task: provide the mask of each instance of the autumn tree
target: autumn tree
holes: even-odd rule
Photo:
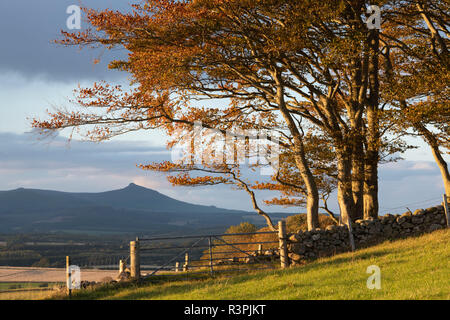
[[[75,103],[86,110],[82,111],[57,111],[45,120],[36,120],[33,125],[44,130],[91,127],[83,133],[93,139],[102,140],[134,130],[163,129],[169,137],[177,137],[181,132],[192,131],[196,123],[201,122],[203,127],[238,137],[240,129],[279,133],[278,144],[288,157],[293,170],[285,169],[284,181],[296,182],[281,192],[302,194],[311,228],[317,227],[321,185],[326,175],[335,182],[342,221],[378,216],[378,167],[383,150],[394,150],[383,139],[385,117],[380,102],[380,42],[386,36],[375,28],[368,28],[367,19],[371,15],[370,4],[390,8],[389,14],[395,16],[403,1],[334,0],[325,2],[289,0],[198,0],[186,1],[164,0],[147,0],[133,6],[133,12],[125,13],[109,10],[85,10],[93,28],[79,33],[65,33],[61,44],[126,49],[129,53],[127,60],[111,62],[110,67],[128,72],[132,77],[133,90],[125,93],[122,88],[106,84],[96,84],[91,88],[79,89]],[[201,165],[192,166],[168,164],[142,166],[147,169],[181,171],[185,179],[172,181],[179,184],[200,182],[204,184],[233,183],[251,191],[251,184],[241,184],[232,174],[239,167]],[[327,161],[309,148],[304,132],[310,132],[317,137],[326,137],[325,147],[333,154],[329,167],[335,166],[335,174],[318,172],[314,162]],[[204,175],[202,180],[188,173],[208,168],[222,177]],[[222,101],[221,108],[209,106],[211,100]],[[283,173],[276,173],[273,178],[280,178]],[[177,143],[175,138],[168,147]]]

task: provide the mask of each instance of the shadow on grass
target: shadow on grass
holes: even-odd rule
[[[194,288],[200,288],[208,285],[199,281],[194,283],[173,283],[169,286],[163,289],[159,286],[154,286],[150,285],[141,287],[137,290],[127,293],[123,293],[117,298],[123,300],[138,300],[145,299],[149,300],[157,298],[161,296],[163,290],[164,295],[183,294],[190,291]]]
[[[153,287],[158,288],[165,284],[182,283],[188,281],[194,283],[199,283],[204,280],[209,279],[208,277],[203,275],[187,276],[183,273],[178,276],[172,276],[168,277],[157,275],[150,278],[144,279],[138,282],[136,281],[132,281],[116,283],[110,283],[100,284],[90,288],[74,291],[71,298],[64,294],[58,295],[51,298],[52,300],[92,300],[109,298],[121,292],[128,290],[139,290]]]

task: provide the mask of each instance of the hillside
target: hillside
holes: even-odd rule
[[[113,285],[77,292],[73,299],[153,299],[176,300],[184,299],[191,300],[236,300],[247,299],[254,300],[301,299],[450,299],[450,250],[448,244],[450,240],[450,229],[438,231],[418,237],[388,242],[352,253],[341,254],[330,258],[322,259],[301,267],[294,267],[286,270],[240,275],[230,278],[221,278],[191,281],[177,281],[145,284],[137,288],[132,285],[120,288]],[[381,289],[368,289],[366,283],[369,276],[366,271],[370,265],[380,266],[381,274]]]
[[[80,233],[99,232],[120,233],[125,232],[137,234],[172,233],[180,232],[187,233],[205,230],[221,230],[233,224],[238,224],[243,221],[250,221],[257,224],[264,224],[264,219],[260,218],[253,212],[223,209],[212,206],[197,205],[177,200],[150,189],[132,183],[126,187],[122,189],[98,193],[75,193],[23,188],[7,191],[0,191],[0,233],[12,233],[75,232]],[[286,216],[288,214],[273,214],[274,218]]]
[[[154,190],[150,189],[131,183],[127,187],[122,189],[98,193],[75,193],[73,196],[84,201],[100,205],[109,206],[116,208],[122,208],[140,210],[145,210],[151,212],[161,212],[176,213],[181,211],[187,213],[217,213],[242,214],[242,211],[224,209],[211,206],[197,205],[177,200],[160,193]]]

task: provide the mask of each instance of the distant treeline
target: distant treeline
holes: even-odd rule
[[[85,266],[94,265],[98,263],[117,263],[114,258],[118,258],[128,254],[128,248],[127,243],[131,236],[105,236],[99,237],[76,234],[22,234],[18,235],[0,235],[0,266],[37,267],[65,267],[65,257],[70,256],[73,263]]]

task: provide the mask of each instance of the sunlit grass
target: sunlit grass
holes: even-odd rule
[[[58,287],[58,285],[54,283],[46,283],[46,287],[41,285],[45,283],[24,282],[2,282],[0,285],[0,300],[40,300],[52,297],[55,293]]]
[[[169,300],[188,299],[197,300],[214,299],[228,300],[251,299],[259,300],[274,299],[450,299],[450,230],[443,230],[418,237],[384,243],[380,245],[355,252],[342,254],[329,258],[324,258],[307,265],[286,270],[269,271],[228,277],[218,277],[214,279],[185,280],[181,278],[176,281],[152,283],[139,286],[135,285],[121,286],[106,286],[93,290],[80,291],[73,296],[77,299],[159,299]],[[366,283],[369,276],[366,272],[369,265],[378,265],[381,270],[381,289],[368,289]]]

